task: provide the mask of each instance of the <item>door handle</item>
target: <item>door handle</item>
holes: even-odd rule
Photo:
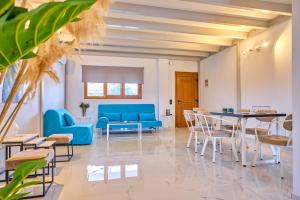
[[[182,101],[180,100],[176,101],[179,103],[182,103]]]

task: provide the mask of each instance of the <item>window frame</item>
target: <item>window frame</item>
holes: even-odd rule
[[[128,84],[126,83],[120,83],[121,85],[121,95],[107,95],[107,83],[104,83],[104,96],[89,96],[88,93],[88,82],[84,82],[84,99],[142,99],[142,84],[138,84],[138,95],[125,95],[125,84]]]

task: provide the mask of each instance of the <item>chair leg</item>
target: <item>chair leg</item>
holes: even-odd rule
[[[238,149],[238,153],[241,153],[242,149],[242,141],[241,134],[239,134],[238,142],[239,140],[238,144],[239,143]]]
[[[208,137],[205,137],[204,145],[203,145],[201,153],[201,156],[203,156],[205,152],[208,141],[209,140]]]
[[[282,161],[280,164],[280,171],[281,179],[284,179],[284,166]],[[280,153],[280,148],[279,151]]]
[[[190,148],[190,144],[192,139],[193,133],[192,131],[191,131],[188,139],[187,148]]]
[[[215,159],[216,155],[216,138],[214,138],[212,139],[213,145],[213,158],[212,162],[215,163],[216,157]]]
[[[280,147],[276,147],[277,149],[277,164],[280,164],[281,162],[281,151]]]
[[[219,142],[219,148],[220,154],[224,153],[222,151],[222,139],[220,139]]]
[[[194,141],[195,149],[195,153],[199,152],[198,151],[198,132],[195,132],[195,143]]]
[[[255,167],[256,166],[256,162],[259,156],[259,151],[257,150],[255,153],[255,155],[252,162],[252,167]],[[256,144],[256,149],[259,149],[261,148],[261,143],[258,141]]]
[[[275,158],[277,155],[276,148],[272,145],[270,145],[273,155]]]
[[[231,142],[232,144],[232,149],[235,159],[236,162],[239,162],[239,160],[236,149],[235,138],[233,138]]]
[[[261,145],[260,145],[258,150],[256,151],[259,151],[260,156],[260,160],[263,160],[263,156],[262,149]],[[258,141],[257,142],[258,144]]]

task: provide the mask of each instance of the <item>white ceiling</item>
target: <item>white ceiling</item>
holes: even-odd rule
[[[102,43],[92,46],[84,45],[84,49],[89,50],[95,54],[95,51],[118,54],[135,54],[152,55],[175,56],[191,58],[202,58],[218,51],[227,46],[233,45],[234,41],[246,39],[249,33],[263,31],[278,21],[283,21],[277,19],[288,18],[292,15],[291,0],[112,0],[110,8],[105,17],[107,32]],[[47,0],[32,0],[29,2],[39,2]]]

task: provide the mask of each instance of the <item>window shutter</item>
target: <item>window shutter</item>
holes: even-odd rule
[[[97,66],[83,65],[82,68],[82,82],[109,83],[134,83],[143,84],[144,82],[144,68],[142,67],[124,67],[102,66]]]

